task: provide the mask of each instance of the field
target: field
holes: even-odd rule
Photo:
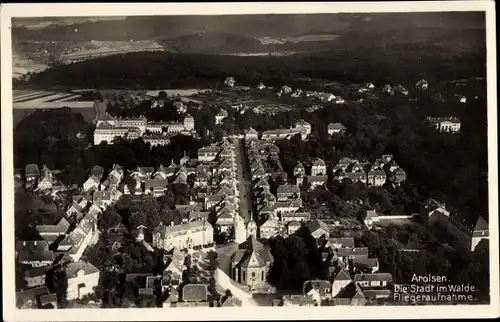
[[[209,90],[207,89],[163,89],[159,90],[154,90],[146,91],[146,95],[156,97],[160,91],[164,91],[166,92],[168,96],[178,96],[176,95],[183,96],[189,96],[207,91]]]
[[[12,58],[13,62],[12,71],[12,78],[19,78],[23,75],[29,72],[38,72],[46,69],[48,66],[44,64],[38,63],[30,59],[19,54],[14,53]]]
[[[67,107],[81,109],[93,108],[95,102],[91,101],[83,101],[78,99],[82,98],[80,94],[59,92],[43,91],[14,90],[13,95],[13,110],[39,109],[43,109]]]
[[[76,60],[93,58],[107,55],[118,54],[123,54],[131,52],[150,51],[164,51],[163,47],[155,41],[112,41],[114,42],[106,41],[91,41],[91,48],[87,49],[77,50],[74,52],[68,53],[62,56],[62,61],[72,61]]]

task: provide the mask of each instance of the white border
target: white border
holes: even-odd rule
[[[486,1],[459,1],[423,2],[305,3],[193,3],[171,4],[150,3],[134,4],[16,4],[2,5],[1,10],[1,86],[2,164],[2,211],[3,295],[4,321],[63,321],[71,319],[75,321],[112,320],[134,321],[145,320],[213,320],[300,319],[313,320],[320,319],[405,318],[410,319],[433,318],[498,317],[500,313],[499,307],[498,232],[498,183],[497,154],[496,66],[495,19],[494,2]],[[450,306],[352,307],[320,307],[307,309],[276,307],[261,307],[257,310],[247,310],[243,308],[228,308],[222,309],[208,308],[142,309],[82,309],[60,310],[15,310],[15,279],[11,278],[14,271],[14,230],[13,211],[14,195],[13,191],[12,120],[12,62],[10,24],[10,17],[65,16],[69,17],[92,16],[114,16],[163,15],[210,15],[233,14],[260,14],[366,12],[410,12],[412,11],[429,12],[452,11],[486,11],[488,126],[489,207],[490,243],[490,280],[491,306]]]

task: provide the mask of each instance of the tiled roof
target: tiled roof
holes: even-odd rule
[[[368,256],[368,248],[366,247],[360,247],[358,248],[338,248],[336,251],[338,256],[341,257],[353,256],[360,255],[364,255]]]
[[[185,235],[189,231],[200,231],[210,229],[212,228],[211,224],[204,220],[197,220],[184,224],[177,225],[171,226],[166,226],[161,224],[155,228],[154,233],[158,232],[164,236],[166,235],[173,236]]]
[[[50,265],[47,266],[34,268],[27,270],[24,272],[24,276],[30,278],[34,277],[41,276],[45,275],[47,271],[49,271],[53,267]]]
[[[330,123],[328,126],[328,130],[344,130],[347,128],[341,123]]]
[[[18,256],[18,260],[19,262],[32,261],[52,261],[56,258],[53,251],[44,251],[42,250],[36,251],[23,250],[19,252]]]
[[[164,179],[149,179],[145,181],[145,189],[154,188],[166,188],[168,184],[168,180]]]
[[[311,280],[304,282],[304,286],[303,288],[304,294],[307,294],[311,289],[315,289],[316,290],[323,296],[331,289],[331,284],[329,281],[325,280]]]
[[[88,262],[83,261],[79,261],[77,262],[71,263],[66,266],[66,272],[68,279],[74,278],[77,277],[77,273],[80,271],[84,271],[84,275],[88,275],[93,274],[99,272],[99,271],[95,266]]]
[[[370,274],[357,274],[353,277],[355,282],[368,281],[385,281],[392,282],[392,274],[388,273],[374,273]]]
[[[342,248],[343,247],[353,248],[355,245],[354,238],[352,237],[343,237],[339,238],[330,238],[328,239],[328,243],[332,245],[336,244],[340,244]]]
[[[337,274],[334,279],[334,283],[336,281],[343,281],[347,280],[350,281],[352,280],[348,273],[344,270],[342,268]]]
[[[287,185],[280,185],[277,189],[277,193],[280,194],[300,194],[300,190],[298,186],[289,184],[285,184]]]
[[[327,232],[329,232],[329,228],[327,224],[322,221],[318,219],[312,220],[314,221],[309,222],[308,227],[311,233],[319,229],[321,229]]]

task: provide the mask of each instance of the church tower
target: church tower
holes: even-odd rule
[[[242,217],[237,213],[236,213],[234,217],[234,230],[235,242],[239,244],[240,244],[246,241],[247,237],[247,232],[246,230],[244,221]]]
[[[257,237],[257,225],[253,219],[253,215],[251,213],[250,215],[250,220],[247,224],[247,237],[253,236]]]

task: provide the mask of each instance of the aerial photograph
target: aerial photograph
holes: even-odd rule
[[[232,307],[339,306],[490,305],[490,284],[486,18],[485,11],[439,12],[125,16],[12,18],[12,83],[13,133],[15,252],[15,301],[18,309]]]

